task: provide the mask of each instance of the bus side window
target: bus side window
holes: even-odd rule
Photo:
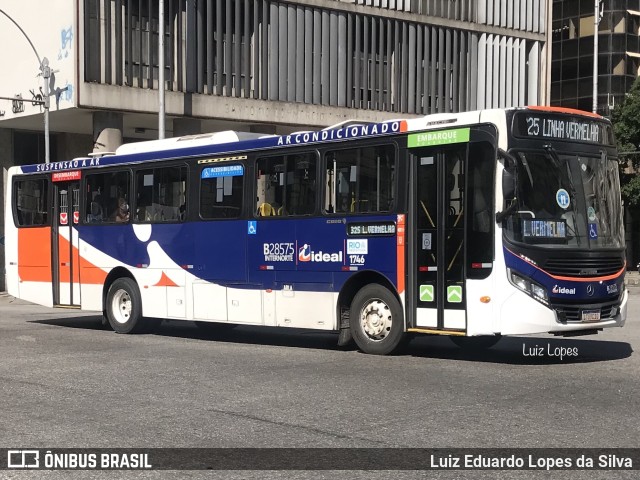
[[[244,183],[244,166],[235,164],[218,167],[206,167],[201,170],[200,175],[200,218],[207,219],[237,218],[242,214]]]
[[[130,194],[130,175],[128,171],[121,171],[119,172],[111,172],[96,174],[90,174],[86,176],[87,195],[86,196],[85,213],[86,223],[96,224],[111,222],[119,222],[128,221],[128,217],[129,213],[123,214],[125,208],[128,213]]]
[[[187,170],[186,166],[173,166],[160,168],[140,170],[136,172],[136,201],[134,219],[138,222],[162,222],[183,221],[186,217],[186,184]]]
[[[19,180],[14,183],[14,209],[17,222],[17,226],[31,226],[46,225],[48,222],[48,180],[44,179],[35,179],[33,180]]]
[[[275,216],[287,216],[310,215],[315,211],[316,187],[316,172],[317,158],[314,152],[259,158],[257,164],[256,215],[260,217]]]
[[[466,206],[467,235],[469,240],[467,244],[467,277],[479,279],[485,278],[491,273],[491,269],[485,268],[481,269],[471,268],[471,264],[492,264],[494,254],[493,238],[494,230],[494,191],[495,165],[495,151],[491,144],[487,142],[471,143],[469,147],[468,180]]]
[[[355,213],[388,212],[394,207],[395,201],[396,159],[395,146],[391,145],[376,146],[347,149],[328,152],[325,156],[326,187],[324,208],[327,213]]]

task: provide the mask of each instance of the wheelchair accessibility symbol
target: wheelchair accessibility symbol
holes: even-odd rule
[[[248,221],[248,234],[251,235],[255,235],[257,232],[257,221]]]
[[[592,239],[597,239],[598,237],[597,228],[597,224],[595,223],[589,223],[589,238]]]

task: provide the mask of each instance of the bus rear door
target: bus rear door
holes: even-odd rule
[[[54,305],[69,306],[80,306],[80,280],[79,275],[80,267],[78,245],[78,232],[77,227],[80,215],[79,204],[80,185],[79,181],[57,181],[54,173],[54,192],[53,241],[53,275]]]

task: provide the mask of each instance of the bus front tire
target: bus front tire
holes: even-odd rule
[[[127,277],[122,277],[114,281],[108,290],[106,302],[106,313],[110,326],[118,333],[139,333],[144,331],[146,326],[145,320],[142,316],[141,296],[136,283],[131,279]]]
[[[360,289],[353,299],[350,309],[350,327],[353,338],[360,350],[365,353],[377,355],[388,355],[398,348],[405,338],[402,308],[397,298],[386,288],[378,284],[370,284]]]
[[[456,345],[461,348],[473,351],[480,351],[488,349],[494,346],[500,341],[501,335],[489,336],[478,336],[474,337],[458,336],[449,336],[450,340]]]

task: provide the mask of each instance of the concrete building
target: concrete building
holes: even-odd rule
[[[548,104],[550,53],[548,46],[551,16],[548,0],[319,0],[295,1],[259,0],[164,0],[166,137],[228,129],[270,133],[287,133],[295,130],[322,127],[352,118],[378,121],[402,116],[532,104]],[[0,0],[1,97],[23,97],[18,100],[0,100],[0,164],[6,169],[9,165],[44,162],[43,108],[31,100],[41,100],[44,92],[39,62],[26,37],[30,39],[40,59],[46,57],[54,73],[50,79],[50,161],[83,156],[92,151],[112,151],[122,142],[158,138],[159,0],[23,0],[19,2]],[[5,265],[0,245],[0,264]]]

